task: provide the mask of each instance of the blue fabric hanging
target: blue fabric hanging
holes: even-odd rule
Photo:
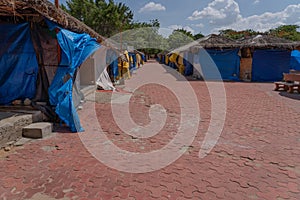
[[[73,79],[77,68],[94,52],[99,48],[100,48],[100,44],[97,43],[96,39],[92,38],[87,34],[80,34],[69,31],[58,26],[54,23],[48,20],[46,21],[49,27],[52,30],[56,28],[60,30],[57,34],[57,39],[61,49],[61,61],[57,70],[54,78],[49,88],[49,97],[51,105],[56,106],[55,111],[60,118],[62,120],[70,127],[71,131],[76,132],[84,131],[82,127],[81,127],[79,118],[72,100],[72,93]],[[68,78],[66,81],[66,77]]]
[[[283,76],[283,72],[288,73],[290,69],[290,59],[291,55],[290,51],[286,50],[255,50],[253,54],[252,69],[252,81],[269,82],[277,81],[282,80]]]
[[[118,56],[116,52],[112,49],[108,49],[106,55],[106,64],[109,65],[112,70],[113,76],[114,78],[118,77],[119,73],[118,72]]]
[[[192,56],[191,52],[185,52],[184,55],[184,60],[183,60],[185,68],[184,70],[184,74],[185,76],[189,76],[193,74],[193,65],[191,64],[192,60]]]
[[[130,70],[136,70],[136,54],[134,53],[129,52],[129,56],[133,57],[132,58],[132,63],[130,63]]]
[[[239,49],[220,50],[216,50],[206,49],[207,52],[210,56],[214,63],[217,67],[220,73],[223,80],[231,80],[235,81],[239,80],[240,56],[239,58],[238,53]],[[214,74],[211,78],[208,73],[206,79],[215,79]],[[202,67],[203,62],[200,61]]]
[[[0,68],[1,66],[0,75],[0,104],[9,104],[14,100],[19,99],[23,100],[26,98],[30,99],[34,97],[36,92],[36,84],[38,69],[38,64],[36,56],[31,38],[30,32],[30,28],[28,23],[23,23],[21,24],[1,24],[0,27],[1,36],[0,39]]]
[[[205,80],[216,80],[220,81],[225,80],[231,80],[235,81],[239,80],[238,75],[239,77],[240,58],[238,54],[239,49],[227,50],[218,50],[204,49],[200,49],[199,52],[199,57],[197,57],[201,66],[202,73]]]
[[[299,70],[300,70],[300,51],[298,50],[293,50],[291,53],[290,69]]]

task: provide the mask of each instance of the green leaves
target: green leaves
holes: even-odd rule
[[[298,25],[282,25],[275,29],[271,29],[269,32],[269,34],[279,37],[295,41],[300,41],[300,32],[299,32],[296,30],[300,28]]]
[[[270,30],[263,33],[257,32],[250,29],[241,31],[237,31],[230,29],[222,30],[218,31],[220,32],[220,35],[233,39],[238,39],[249,36],[254,36],[260,34],[267,34],[281,38],[283,38],[294,41],[300,41],[300,32],[299,32],[296,30],[300,28],[298,25],[283,25],[274,29],[270,29]]]
[[[117,33],[125,28],[129,28],[131,23],[133,19],[133,14],[129,7],[122,3],[116,3],[112,0],[107,1],[103,0],[69,0],[65,3],[67,3],[67,7],[61,7],[73,16],[80,20],[87,25],[93,29],[101,35],[108,37]]]

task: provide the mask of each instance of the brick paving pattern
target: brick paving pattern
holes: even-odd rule
[[[193,143],[187,148],[182,156],[173,163],[157,171],[139,174],[123,172],[108,167],[93,157],[84,146],[78,134],[87,134],[91,131],[95,132],[93,124],[99,123],[107,137],[116,145],[125,150],[143,153],[160,149],[176,136],[177,125],[180,121],[180,111],[176,97],[173,93],[166,88],[155,84],[148,84],[137,89],[132,95],[130,103],[130,113],[133,120],[140,125],[146,125],[151,121],[148,115],[149,107],[153,104],[160,104],[164,106],[167,112],[166,126],[156,135],[146,139],[134,138],[124,133],[113,121],[110,102],[96,101],[95,107],[89,100],[79,114],[86,133],[70,133],[64,129],[50,137],[42,140],[38,140],[13,149],[10,153],[0,154],[0,199],[130,199],[134,200],[147,199],[245,199],[300,199],[300,99],[280,96],[278,92],[272,91],[274,84],[258,83],[225,83],[227,106],[227,114],[224,128],[216,146],[205,158],[199,159],[199,151],[210,121],[211,103],[205,83],[200,81],[191,81],[190,83],[194,89],[197,96],[201,113],[201,119],[198,132]],[[126,81],[125,87],[118,92],[120,96],[129,94],[138,76],[153,76],[148,70],[154,71],[163,68],[158,64],[149,62],[139,70],[133,78]],[[90,109],[96,109],[97,119],[93,118],[90,114]],[[95,96],[100,95],[100,101],[102,93],[98,92]]]

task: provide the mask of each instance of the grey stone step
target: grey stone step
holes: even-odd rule
[[[32,115],[16,115],[18,116],[14,116],[10,117],[0,120],[0,148],[5,147],[7,143],[11,142],[12,141],[16,141],[16,140],[21,138],[22,136],[22,128],[32,123]]]
[[[34,138],[34,139],[43,138],[51,134],[52,132],[52,124],[47,122],[39,122],[37,123],[33,123],[27,126],[23,127],[22,132],[23,137]]]

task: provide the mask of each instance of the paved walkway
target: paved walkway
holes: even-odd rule
[[[225,125],[217,143],[205,158],[199,158],[199,152],[211,120],[212,100],[208,94],[208,90],[204,82],[191,81],[190,84],[194,90],[198,100],[201,117],[196,137],[189,146],[180,146],[179,150],[183,154],[180,158],[161,169],[146,173],[131,173],[118,170],[107,166],[118,163],[111,154],[112,162],[100,161],[92,156],[83,144],[82,140],[88,143],[88,134],[97,137],[100,131],[96,128],[100,125],[105,136],[117,146],[125,150],[141,154],[153,151],[158,151],[172,140],[176,135],[179,129],[178,125],[182,119],[182,111],[175,94],[167,88],[154,83],[142,86],[133,92],[140,77],[152,77],[154,81],[160,75],[170,76],[165,69],[155,63],[148,63],[142,68],[138,70],[136,75],[126,82],[125,88],[120,89],[113,98],[113,104],[109,102],[111,93],[97,92],[95,102],[89,100],[80,112],[80,117],[86,132],[77,134],[62,130],[49,138],[32,142],[21,147],[17,147],[10,152],[0,154],[0,199],[148,199],[267,199],[300,199],[300,102],[297,96],[286,96],[273,91],[273,84],[248,83],[225,83],[227,107]],[[141,138],[128,135],[123,132],[114,121],[112,109],[114,105],[122,105],[130,98],[129,108],[131,117],[135,123],[141,126],[146,126],[152,123],[148,114],[151,105],[160,104],[165,108],[165,123],[162,129],[155,135],[149,138]],[[143,167],[142,163],[135,162],[123,169],[134,170]],[[99,158],[108,159],[100,154],[108,149],[103,149],[93,154]],[[148,157],[148,165],[160,158]],[[97,144],[91,137],[91,144]],[[181,85],[184,81],[176,80]],[[161,73],[155,75],[154,71]],[[141,129],[136,129],[137,134]],[[185,99],[189,101],[189,95]]]

